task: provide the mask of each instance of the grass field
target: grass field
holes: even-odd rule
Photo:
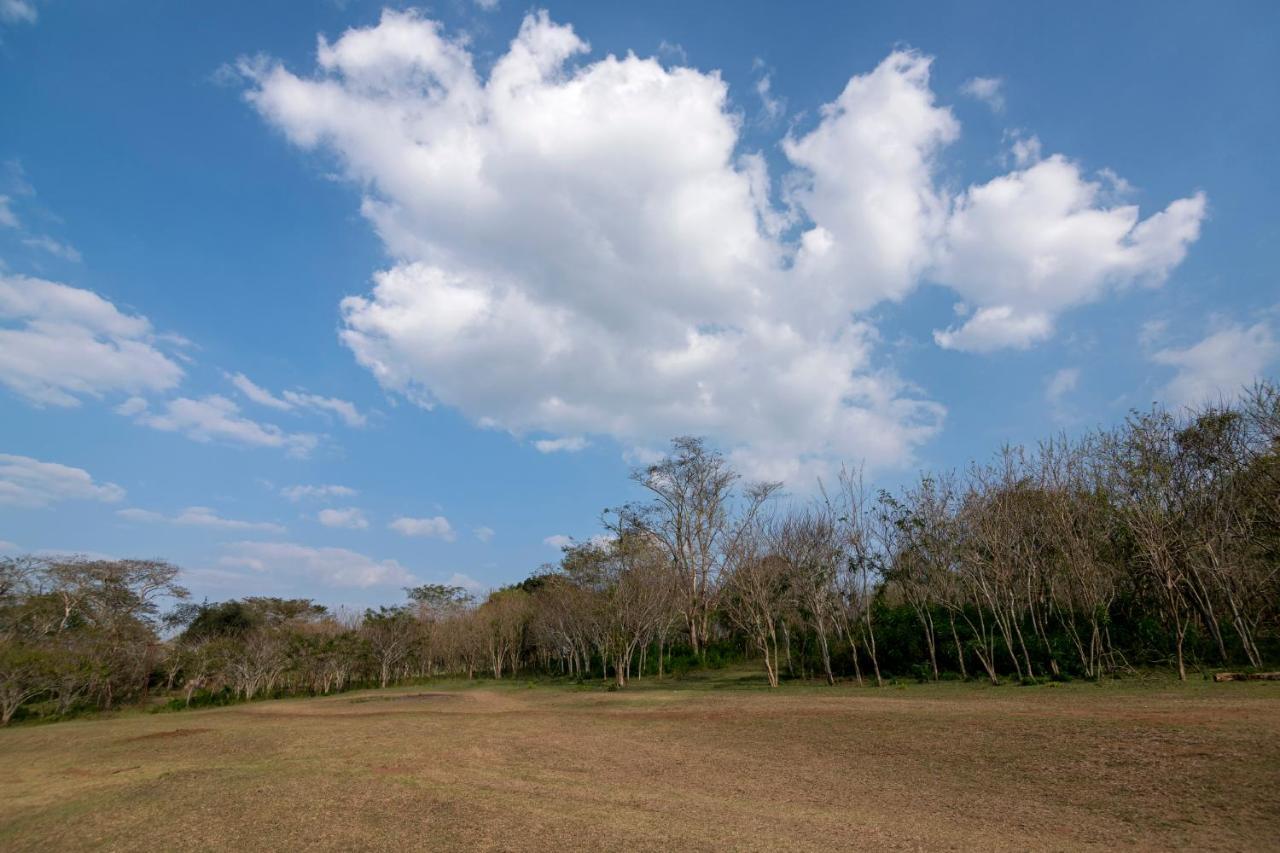
[[[7,850],[93,849],[529,849],[1026,849],[1133,848],[1276,849],[1280,844],[1280,684],[1075,684],[1030,688],[944,684],[875,689],[789,687],[770,693],[725,678],[616,692],[553,686],[442,685],[263,703],[184,713],[142,714],[0,730],[0,848]]]

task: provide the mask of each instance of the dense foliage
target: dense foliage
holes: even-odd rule
[[[5,723],[28,707],[56,715],[138,699],[159,686],[176,693],[178,706],[378,686],[444,674],[502,677],[531,672],[616,683],[744,658],[760,661],[771,686],[788,677],[881,683],[885,677],[1019,679],[1102,677],[1146,666],[1170,666],[1185,680],[1190,666],[1261,666],[1280,658],[1280,389],[1263,383],[1237,403],[1177,415],[1160,409],[1134,414],[1118,429],[1009,448],[961,473],[928,474],[896,493],[866,490],[859,476],[847,471],[809,502],[787,501],[775,484],[744,484],[724,457],[694,438],[676,438],[667,457],[632,474],[650,498],[606,513],[601,537],[565,548],[560,562],[479,600],[452,586],[410,588],[405,604],[339,616],[309,601],[260,598],[190,605],[167,562],[26,558],[0,560],[0,708]],[[161,619],[157,601],[179,602]]]

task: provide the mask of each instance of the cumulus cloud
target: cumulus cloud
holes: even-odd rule
[[[1170,347],[1156,351],[1150,357],[1154,363],[1175,369],[1175,375],[1162,390],[1164,401],[1170,405],[1194,407],[1201,404],[1232,400],[1247,386],[1266,375],[1266,371],[1280,360],[1280,345],[1268,321],[1262,321],[1249,326],[1231,323],[1220,326],[1199,341],[1184,348]]]
[[[293,411],[301,409],[308,409],[338,415],[349,427],[364,427],[367,423],[367,417],[358,411],[354,404],[337,398],[330,398],[299,391],[287,390],[278,396],[256,384],[242,373],[228,374],[229,381],[247,398],[258,404],[282,411]]]
[[[975,351],[1027,346],[1051,336],[1054,316],[1069,308],[1098,300],[1109,289],[1137,283],[1160,284],[1183,259],[1189,244],[1197,239],[1207,205],[1203,193],[1174,201],[1165,210],[1142,220],[1136,206],[1101,207],[1102,183],[1084,178],[1079,165],[1058,154],[968,190],[956,202],[938,250],[937,277],[979,308],[964,326],[935,333],[935,339],[942,347]]]
[[[297,502],[307,499],[322,499],[334,497],[350,497],[358,494],[357,490],[341,485],[327,484],[329,485],[295,485],[282,488],[279,492],[290,501]]]
[[[406,536],[419,537],[437,538],[447,541],[455,541],[455,533],[449,521],[442,516],[424,518],[398,517],[391,522],[387,527]]]
[[[128,508],[116,511],[116,516],[129,521],[148,523],[165,523],[183,526],[191,526],[225,530],[256,531],[275,533],[284,533],[285,527],[271,522],[254,522],[224,518],[208,507],[192,506],[173,516],[167,516],[161,513],[137,508]]]
[[[354,507],[347,508],[328,508],[321,510],[317,513],[317,520],[326,527],[360,530],[369,528],[369,523],[362,510]]]
[[[124,489],[112,483],[95,482],[88,472],[79,468],[18,455],[0,454],[0,505],[27,508],[42,508],[58,502],[70,500],[87,500],[111,503],[121,500],[125,494]]]
[[[146,317],[124,313],[109,301],[88,290],[31,277],[0,275],[0,383],[37,406],[74,407],[86,397],[99,398],[109,393],[141,393],[165,391],[177,385],[183,375],[181,367],[157,347],[157,339]]]
[[[1003,92],[1003,79],[996,77],[973,77],[963,83],[960,89],[961,93],[984,103],[995,113],[1000,113],[1004,111],[1005,103]]]
[[[478,541],[485,543],[490,542],[496,533],[494,529],[487,526],[479,526],[473,529],[473,534]]]
[[[313,547],[292,543],[244,541],[226,545],[228,552],[219,562],[226,567],[243,568],[279,579],[297,579],[333,587],[348,587],[403,586],[412,584],[417,580],[402,565],[392,559],[378,560],[348,549],[329,547]]]
[[[952,197],[938,155],[959,136],[960,124],[930,89],[930,58],[903,49],[849,82],[808,131],[787,133],[781,202],[762,154],[741,149],[741,126],[721,76],[630,54],[586,60],[589,47],[572,29],[533,12],[487,74],[480,75],[466,43],[415,12],[385,11],[379,24],[319,42],[315,75],[299,75],[272,61],[241,62],[250,104],[296,146],[332,153],[342,174],[364,192],[361,209],[395,261],[374,275],[371,292],[342,301],[342,340],[384,387],[425,407],[448,404],[483,426],[561,436],[610,435],[625,446],[643,447],[680,433],[712,434],[752,475],[808,476],[836,459],[864,459],[873,467],[901,465],[940,428],[945,411],[876,361],[877,333],[862,314],[886,300],[902,300],[926,280],[941,280],[975,305],[969,326],[939,332],[940,345],[968,349],[1028,346],[1051,335],[1056,314],[1131,281],[1159,281],[1180,261],[1204,214],[1204,197],[1186,198],[1142,221],[1133,207],[1106,207],[1097,185],[1064,157],[1052,157]]]
[[[258,422],[242,416],[238,406],[230,400],[219,395],[211,395],[198,399],[180,397],[166,402],[160,411],[141,410],[135,416],[138,423],[160,430],[181,433],[197,441],[206,442],[221,441],[237,445],[282,448],[292,457],[306,457],[319,444],[319,436],[306,433],[289,433],[272,424]]]

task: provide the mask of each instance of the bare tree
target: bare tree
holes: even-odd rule
[[[624,508],[627,526],[647,531],[660,543],[683,580],[685,588],[683,610],[692,650],[703,656],[719,591],[720,576],[727,566],[739,558],[744,538],[765,501],[777,490],[778,484],[759,484],[746,489],[735,514],[736,485],[739,478],[719,452],[707,448],[702,439],[684,436],[673,440],[670,454],[657,463],[633,472],[632,478],[654,496],[651,504]]]

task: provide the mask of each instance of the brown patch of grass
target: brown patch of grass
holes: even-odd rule
[[[0,731],[0,847],[7,849],[132,849],[145,843],[168,849],[526,849],[1092,849],[1133,848],[1267,849],[1280,837],[1280,684],[1068,686],[1050,688],[992,688],[953,684],[876,689],[785,687],[779,691],[676,689],[650,682],[621,692],[499,686],[414,693],[406,690],[185,712],[205,737],[177,736],[167,715],[141,715]],[[355,711],[352,699],[383,702],[377,711]]]

